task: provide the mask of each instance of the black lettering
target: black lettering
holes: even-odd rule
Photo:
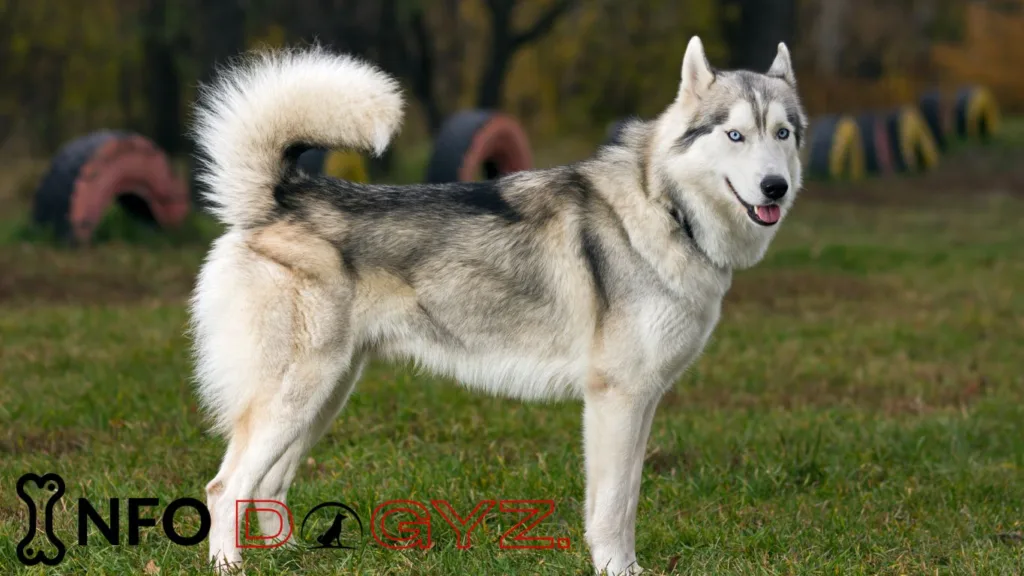
[[[162,527],[167,538],[177,545],[184,546],[192,546],[201,542],[207,537],[211,526],[211,517],[209,511],[203,503],[193,498],[180,498],[171,502],[164,512],[162,519]],[[193,508],[198,512],[200,520],[200,527],[194,535],[187,537],[182,536],[175,531],[174,518],[177,511],[182,508]]]
[[[152,527],[156,525],[156,519],[152,518],[139,518],[139,509],[143,506],[157,506],[160,501],[156,498],[129,498],[128,503],[128,519],[129,535],[128,544],[134,546],[140,544],[140,527]]]
[[[78,498],[78,544],[85,547],[88,543],[88,534],[87,521],[93,523],[110,545],[119,545],[119,498],[109,498],[109,522],[105,522],[99,513],[86,498]]]

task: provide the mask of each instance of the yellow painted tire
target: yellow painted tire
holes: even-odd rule
[[[940,160],[939,150],[931,131],[922,115],[916,108],[907,106],[900,108],[890,113],[886,120],[886,126],[892,148],[893,167],[899,172],[915,172],[929,170],[937,166]]]
[[[312,148],[302,153],[299,157],[297,163],[300,168],[311,175],[325,175],[353,182],[367,183],[369,178],[365,160],[363,156],[353,151],[335,150],[325,150],[317,148]]]
[[[852,180],[861,180],[865,174],[865,163],[862,136],[855,118],[844,115],[818,117],[812,124],[808,158],[809,172],[814,177],[835,180],[841,179]]]
[[[986,141],[997,133],[1001,124],[1001,116],[999,108],[994,96],[987,88],[976,86],[969,86],[960,90],[956,99],[954,114],[957,136],[963,140]]]
[[[354,152],[335,150],[331,150],[326,156],[324,163],[324,173],[333,177],[353,182],[367,183],[369,179],[365,161],[362,155]]]

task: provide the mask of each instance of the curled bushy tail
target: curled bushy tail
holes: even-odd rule
[[[357,148],[381,154],[402,122],[403,103],[398,84],[392,77],[373,66],[349,56],[334,54],[317,47],[312,49],[267,51],[250,54],[239,63],[224,70],[213,84],[203,88],[197,110],[194,130],[202,161],[198,178],[206,189],[205,195],[218,219],[231,226],[246,226],[263,220],[274,207],[273,190],[283,174],[285,150],[297,144],[326,148]]]

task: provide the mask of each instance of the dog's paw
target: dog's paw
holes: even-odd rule
[[[604,556],[595,555],[594,561],[595,569],[596,576],[636,576],[641,574],[645,571],[637,562],[635,556],[631,555],[620,554]]]
[[[211,555],[211,563],[214,573],[218,576],[245,576],[242,563],[241,558],[231,559],[227,558],[224,554],[218,554],[216,555]]]
[[[245,576],[245,573],[241,563],[225,563],[217,564],[214,569],[214,573],[218,576]]]

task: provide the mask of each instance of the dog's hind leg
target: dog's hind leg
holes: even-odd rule
[[[351,368],[334,390],[331,398],[322,408],[314,424],[291,445],[273,466],[260,483],[257,492],[258,499],[274,501],[286,505],[287,493],[302,459],[330,427],[332,423],[346,403],[361,375],[365,362],[365,357],[353,359]],[[258,512],[261,533],[265,536],[281,532],[286,533],[280,523],[288,521],[286,510],[280,510],[280,515],[272,510]],[[279,536],[268,539],[272,543],[277,544],[284,536]],[[269,505],[264,502],[261,507]]]
[[[277,393],[247,412],[247,421],[240,423],[236,436],[240,436],[236,466],[227,468],[224,475],[214,479],[208,488],[208,492],[217,492],[211,515],[213,520],[210,535],[210,556],[218,568],[234,568],[242,559],[237,545],[238,529],[244,520],[245,508],[243,501],[252,499],[257,487],[274,465],[293,446],[310,436],[326,406],[332,400],[335,386],[350,367],[348,355],[333,349],[310,351],[298,356],[287,371]]]
[[[597,573],[609,576],[635,575],[642,571],[636,560],[633,522],[639,493],[641,468],[656,400],[635,396],[619,388],[602,386],[586,392],[583,420],[587,479],[586,515],[586,537]]]
[[[201,393],[205,403],[217,417],[218,428],[227,434],[230,446],[217,476],[207,485],[208,506],[212,522],[209,538],[210,559],[223,568],[232,568],[241,562],[238,530],[245,518],[245,500],[257,499],[258,488],[273,467],[295,443],[306,444],[305,438],[322,432],[321,416],[334,414],[352,385],[342,377],[354,370],[355,339],[351,325],[352,292],[333,247],[282,225],[266,229],[262,236],[231,233],[220,239],[202,272],[194,304],[195,326],[200,353]],[[282,481],[292,467],[282,464]]]

